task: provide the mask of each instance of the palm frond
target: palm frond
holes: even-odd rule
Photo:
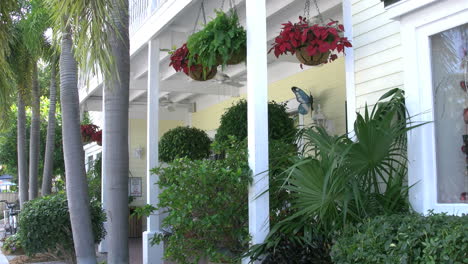
[[[121,5],[123,10],[128,14],[128,9],[123,0],[64,0],[60,1],[52,0],[45,0],[52,13],[52,23],[54,26],[55,37],[54,42],[58,43],[60,36],[61,29],[66,26],[70,26],[74,37],[74,54],[79,64],[80,69],[86,82],[95,75],[103,75],[105,80],[111,80],[118,77],[115,59],[111,53],[111,48],[109,40],[111,31],[116,32],[116,21],[113,21],[110,12],[114,4]]]

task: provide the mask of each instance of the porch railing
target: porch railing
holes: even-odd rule
[[[168,0],[130,0],[129,8],[130,20],[130,34],[133,34],[146,20],[149,17],[163,4]]]

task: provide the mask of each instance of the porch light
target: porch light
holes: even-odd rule
[[[135,148],[134,151],[134,157],[138,159],[142,159],[144,152],[144,148],[141,146],[139,146]]]
[[[327,124],[327,120],[321,109],[321,105],[319,104],[318,104],[313,116],[312,119],[316,125],[326,128]]]

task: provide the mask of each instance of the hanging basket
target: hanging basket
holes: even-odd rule
[[[247,53],[246,47],[241,47],[237,52],[232,54],[231,58],[226,62],[228,66],[229,65],[235,65],[240,63],[244,61],[245,61],[246,57],[246,53]]]
[[[84,145],[88,144],[92,142],[91,137],[91,136],[86,135],[82,135],[82,141],[83,145]]]
[[[312,56],[308,55],[306,47],[302,47],[296,51],[296,56],[297,58],[302,64],[310,66],[315,66],[327,63],[331,53],[330,51],[323,53],[319,53],[315,55]]]
[[[217,71],[217,67],[216,66],[212,67],[209,71],[206,72],[206,75],[204,75],[202,67],[203,66],[197,65],[188,71],[188,76],[197,81],[204,81],[212,79],[216,75]]]

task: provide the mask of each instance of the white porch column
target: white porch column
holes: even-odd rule
[[[252,244],[262,243],[266,237],[269,231],[269,196],[268,192],[264,193],[268,188],[269,183],[268,172],[268,115],[267,106],[268,86],[267,65],[266,4],[265,0],[246,0],[247,52],[247,87],[248,109],[248,141],[249,165],[253,173],[253,182],[249,189],[249,231],[252,237]]]
[[[156,184],[158,177],[151,174],[149,170],[158,166],[159,164],[158,158],[159,104],[159,58],[160,54],[159,47],[159,40],[150,40],[148,44],[148,90],[147,113],[147,203],[156,206],[158,202],[159,188]],[[158,245],[151,246],[151,240],[160,230],[161,220],[161,216],[157,210],[147,218],[147,230],[143,234],[143,264],[162,264],[164,247],[162,243]]]
[[[357,113],[356,104],[355,77],[354,56],[354,48],[346,48],[345,50],[346,54],[345,59],[346,81],[346,92],[347,110],[346,108],[347,116],[347,123],[348,129],[347,133],[353,132],[350,135],[351,139],[354,135],[354,123],[356,119],[356,111]],[[351,7],[352,5],[351,0],[342,0],[343,22],[345,30],[344,36],[348,38],[349,41],[353,43],[353,33],[352,14]]]
[[[105,169],[104,162],[101,162],[101,199],[102,203],[101,204],[102,208],[106,213],[107,201],[107,183],[106,176],[107,174]],[[104,161],[107,151],[104,147],[107,145],[105,143],[106,139],[105,126],[103,125],[102,132],[102,145],[101,160]],[[97,250],[101,253],[105,253],[108,252],[108,245],[107,247],[108,239],[107,241],[108,236],[106,235],[99,245]],[[106,124],[104,123],[106,118],[105,113],[105,102],[104,104],[105,96],[105,88],[103,84],[102,92],[103,90],[102,105],[102,124]],[[105,230],[108,230],[108,222],[105,220],[104,225]]]

